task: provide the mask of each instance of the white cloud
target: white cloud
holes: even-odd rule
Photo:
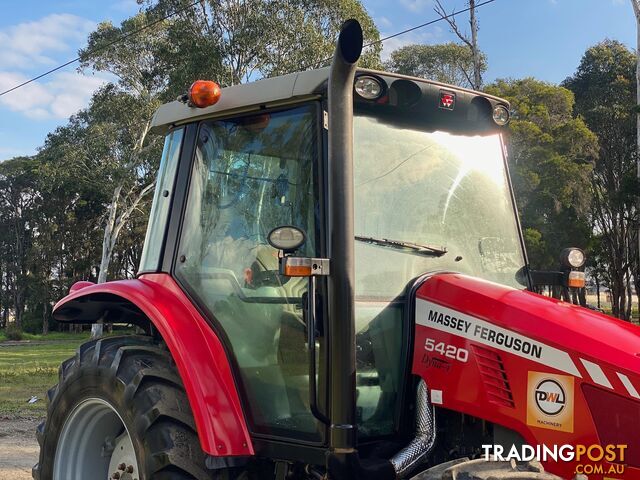
[[[95,27],[95,23],[87,19],[70,14],[52,14],[35,21],[21,23],[0,30],[0,44],[2,48],[0,52],[0,64],[4,69],[11,68],[25,69],[40,65],[50,65],[56,63],[52,55],[68,52],[75,53],[76,45],[84,41],[91,30]]]
[[[410,11],[415,13],[419,13],[424,11],[428,7],[432,6],[432,0],[400,0],[401,5]]]
[[[432,44],[441,41],[442,29],[437,27],[430,31],[417,31],[411,32],[386,40],[383,44],[383,48],[381,54],[381,59],[386,62],[389,59],[392,52],[407,45],[414,44]],[[382,39],[387,35],[381,34]]]
[[[388,18],[384,16],[381,16],[376,18],[376,23],[378,27],[380,27],[384,29],[388,29],[392,27],[392,23]]]
[[[87,105],[92,93],[109,80],[105,77],[84,75],[76,72],[60,72],[44,78],[48,79],[41,82],[33,82],[0,97],[0,104],[31,119],[37,120],[44,119],[65,119]],[[26,80],[27,76],[14,72],[0,72],[0,91],[6,90]]]

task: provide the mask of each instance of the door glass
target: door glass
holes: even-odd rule
[[[140,271],[145,272],[157,271],[159,267],[160,255],[163,245],[170,205],[173,197],[173,188],[183,135],[183,128],[170,132],[166,137],[157,179],[154,197],[141,258]],[[165,196],[164,192],[169,192]]]
[[[317,204],[314,200],[313,172],[316,143],[316,111],[312,105],[286,111],[203,123],[200,129],[180,247],[184,260],[178,264],[176,275],[200,300],[222,327],[232,347],[248,402],[254,432],[312,440],[320,440],[320,428],[309,410],[309,368],[302,300],[308,286],[306,278],[286,278],[279,275],[277,251],[267,244],[267,234],[278,225],[293,225],[307,232],[306,244],[298,251],[303,256],[317,256],[315,241]]]

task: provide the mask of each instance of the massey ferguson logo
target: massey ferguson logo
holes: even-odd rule
[[[440,94],[440,108],[448,109],[449,110],[453,110],[455,106],[455,93],[441,91]]]
[[[566,405],[566,394],[559,382],[551,379],[544,379],[535,387],[535,402],[540,411],[546,415],[553,416],[560,414]]]

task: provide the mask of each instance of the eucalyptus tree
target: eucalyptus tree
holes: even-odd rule
[[[80,52],[82,69],[111,73],[117,80],[94,97],[89,111],[91,128],[104,130],[109,139],[101,143],[108,149],[101,158],[114,168],[106,178],[112,192],[105,219],[99,282],[106,281],[114,250],[120,233],[153,188],[154,158],[159,158],[159,138],[148,137],[151,114],[163,100],[169,100],[186,91],[191,81],[202,76],[215,79],[224,85],[232,85],[258,78],[321,65],[331,55],[334,40],[343,19],[353,17],[361,19],[367,40],[374,42],[378,39],[378,31],[359,0],[307,0],[296,2],[285,0],[208,0],[192,5],[191,0],[160,0],[156,2],[145,2],[140,12],[117,27],[108,22],[101,23],[90,36],[87,48]],[[364,59],[371,66],[379,65],[380,43],[374,43]],[[100,326],[93,330],[99,335]]]
[[[185,91],[193,80],[199,77],[216,79],[223,87],[262,78],[328,65],[333,53],[336,38],[343,20],[356,17],[362,25],[366,44],[372,44],[367,50],[360,62],[361,66],[380,67],[380,52],[379,33],[373,21],[359,0],[204,0],[189,8],[193,0],[160,0],[143,2],[148,14],[161,18],[177,11],[182,12],[170,20],[168,31],[169,44],[163,53],[171,81],[168,91],[174,96]]]
[[[590,194],[590,178],[598,151],[597,138],[588,128],[582,119],[574,115],[574,94],[565,88],[530,78],[518,80],[499,80],[487,87],[486,91],[509,100],[511,104],[512,116],[508,129],[509,163],[529,256],[534,267],[540,269],[556,269],[558,265],[558,255],[563,248],[574,246],[589,249],[591,242],[591,228],[589,220]]]
[[[453,13],[456,12],[447,13],[440,0],[435,0],[435,12],[448,23],[452,31],[459,39],[463,45],[467,47],[472,59],[473,71],[473,77],[469,79],[473,89],[478,90],[482,89],[482,81],[483,65],[486,61],[483,56],[478,44],[478,34],[479,28],[476,13],[476,0],[468,0],[469,22],[470,32],[468,33],[459,26]]]
[[[474,75],[475,65],[473,55],[466,46],[452,42],[441,44],[427,45],[413,44],[402,47],[392,52],[389,59],[385,64],[385,68],[391,71],[407,75],[431,79],[441,82],[469,88],[474,88]],[[480,52],[480,63],[479,68],[481,73],[486,72],[487,62],[485,54]]]
[[[4,274],[7,278],[5,283],[14,315],[15,324],[18,329],[22,329],[22,322],[26,304],[30,280],[29,253],[33,241],[35,220],[33,213],[34,206],[39,197],[34,174],[36,167],[36,161],[31,157],[17,157],[0,163],[0,223],[3,227],[4,232],[3,239],[4,253],[6,260]]]
[[[576,101],[575,109],[584,119],[589,128],[599,137],[599,154],[592,176],[593,201],[591,211],[596,233],[600,236],[607,263],[607,277],[612,297],[612,311],[615,316],[629,319],[631,312],[631,288],[630,275],[635,276],[635,285],[639,285],[637,245],[637,214],[636,201],[638,190],[636,171],[636,55],[621,43],[611,40],[606,40],[588,49],[583,56],[575,74],[565,80],[564,85],[575,93]]]

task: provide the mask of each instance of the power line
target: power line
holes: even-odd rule
[[[97,53],[140,33],[145,30],[154,26],[197,5],[202,0],[197,0],[192,3],[165,16],[153,21],[146,25],[125,34],[104,45],[95,48],[87,52],[87,56]],[[450,14],[410,28],[366,44],[362,48],[366,48],[399,36],[453,17],[462,13],[470,11],[472,7],[468,7],[459,11],[455,11]],[[80,56],[77,57],[12,87],[4,91],[0,92],[0,97],[5,95],[66,67],[81,60]],[[491,3],[496,0],[487,0],[474,6],[475,9]],[[330,57],[321,62],[323,64],[332,59]]]
[[[422,24],[396,33],[365,45],[362,47],[365,48],[383,42],[396,37],[427,26],[434,24],[443,20],[446,20],[462,13],[469,12],[473,7],[467,7],[467,8],[457,11],[452,12],[452,13]],[[473,8],[478,8],[483,6],[494,2],[496,0],[487,0],[475,5]]]
[[[189,9],[201,2],[201,0],[197,0],[192,3],[133,31],[127,33],[102,46],[94,48],[87,53],[88,56],[108,48],[164,21]],[[450,14],[404,30],[380,39],[371,42],[363,46],[363,49],[416,30],[456,16],[463,13],[470,11],[472,7],[468,7],[459,11],[455,11]],[[0,93],[0,96],[7,94],[63,68],[80,60],[82,57],[78,57],[62,64],[52,69]],[[487,0],[475,5],[475,9],[494,2],[496,0]],[[91,135],[87,138],[99,138],[112,132],[106,132],[101,134]],[[331,59],[331,56],[320,63],[323,64]],[[141,126],[145,124],[129,126],[132,127]]]
[[[88,51],[86,56],[90,56],[95,53],[106,49],[129,38],[138,34],[143,31],[156,25],[197,5],[202,0],[196,0],[196,1],[163,17],[155,20],[144,26],[122,35],[121,36],[106,44],[95,48]],[[48,75],[79,61],[82,58],[79,56],[32,78],[12,87],[7,90],[0,92],[0,97],[24,86],[40,79]]]
[[[468,7],[459,11],[455,11],[450,14],[407,29],[388,36],[371,42],[367,44],[363,45],[363,50],[379,43],[382,43],[388,40],[410,32],[436,23],[445,20],[452,18],[462,13],[469,12],[473,7]],[[473,8],[478,8],[494,2],[496,0],[487,0],[475,5]],[[329,57],[316,64],[320,66],[327,65],[327,62],[331,61],[333,57]],[[303,70],[308,68],[312,65],[308,65]]]

